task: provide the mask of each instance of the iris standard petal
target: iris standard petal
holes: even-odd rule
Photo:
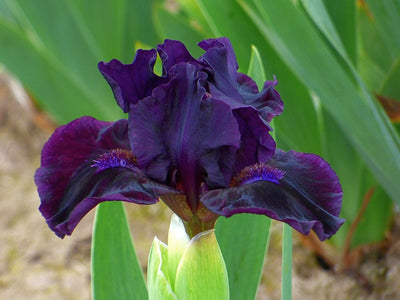
[[[195,65],[180,63],[169,70],[171,78],[169,82],[155,90],[152,97],[140,102],[131,108],[129,115],[131,146],[138,160],[138,165],[151,177],[165,183],[169,174],[177,174],[183,181],[187,180],[198,186],[201,182],[195,182],[206,173],[208,182],[221,186],[226,186],[229,182],[231,176],[225,176],[220,168],[231,167],[234,161],[234,155],[240,145],[240,134],[237,122],[228,106],[220,101],[214,101],[209,98],[203,86],[206,75],[200,71]]]
[[[157,50],[162,61],[163,69],[163,75],[167,75],[169,69],[173,66],[179,63],[183,62],[187,63],[188,62],[196,62],[196,58],[195,60],[188,51],[183,43],[179,41],[166,39],[163,44],[157,45]]]
[[[106,154],[114,149],[119,149],[120,154],[119,158],[123,160],[131,160],[128,136],[127,120],[122,120],[112,123],[99,121],[90,117],[83,117],[58,128],[53,134],[43,148],[41,164],[35,175],[35,180],[41,200],[39,209],[45,218],[50,228],[60,237],[71,234],[80,219],[96,205],[101,202],[118,200],[144,204],[151,204],[158,201],[158,196],[167,193],[178,193],[175,190],[153,182],[145,177],[138,168],[134,167],[132,160],[127,165],[115,163],[107,165],[105,161],[101,169],[98,164],[98,159],[107,158]],[[126,158],[123,153],[127,153]]]
[[[262,214],[277,220],[285,222],[303,234],[308,234],[312,228],[321,241],[331,237],[339,228],[343,224],[344,220],[338,217],[340,212],[342,197],[342,190],[338,178],[327,162],[315,154],[308,154],[291,151],[286,153],[279,149],[272,159],[265,166],[268,170],[268,176],[260,176],[260,172],[250,172],[246,180],[235,180],[240,184],[230,188],[210,191],[204,194],[201,198],[202,203],[209,209],[215,213],[228,217],[238,213],[247,213]],[[247,174],[241,174],[245,178]]]
[[[211,39],[200,42],[199,46],[203,48],[206,52],[203,56],[199,58],[199,62],[205,62],[209,67],[212,78],[209,82],[211,91],[213,87],[226,95],[226,99],[232,108],[240,108],[239,104],[252,106],[259,110],[261,117],[270,122],[274,116],[279,115],[283,110],[283,103],[278,92],[274,88],[278,81],[266,81],[260,92],[255,82],[247,75],[238,72],[238,64],[230,41],[226,38],[219,38],[217,39]]]
[[[132,64],[126,65],[115,59],[114,59],[107,63],[101,62],[98,64],[99,70],[111,87],[115,98],[119,106],[122,108],[125,113],[128,112],[130,104],[136,104],[139,100],[151,95],[153,89],[164,82],[164,78],[154,74],[153,69],[157,57],[155,49],[149,50],[138,50]]]

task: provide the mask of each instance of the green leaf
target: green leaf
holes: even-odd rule
[[[339,177],[343,191],[343,197],[341,217],[347,220],[331,240],[335,245],[341,248],[345,245],[348,235],[353,223],[357,218],[362,208],[366,193],[373,187],[376,187],[378,184],[359,155],[349,141],[345,134],[332,117],[327,112],[321,112],[322,125],[321,139],[323,139],[324,149],[323,154],[324,158],[328,161]],[[388,225],[392,215],[393,209],[391,201],[387,194],[384,193],[381,188],[376,188],[376,192],[369,203],[365,213],[362,214],[362,221],[358,226],[352,237],[351,247],[383,240]],[[315,101],[321,101],[316,98]]]
[[[307,0],[302,0],[302,3],[310,16],[316,25],[330,42],[335,49],[339,52],[341,56],[355,63],[356,61],[356,43],[355,20],[355,1],[339,0],[334,1],[318,0],[313,1]]]
[[[344,45],[347,55],[353,64],[357,65],[357,34],[356,30],[357,26],[356,17],[356,1],[340,0],[331,1],[329,0],[323,0],[327,11],[329,14],[331,20],[334,25],[335,29]]]
[[[399,100],[400,102],[400,86],[399,82],[400,74],[400,55],[399,57],[395,62],[392,68],[387,74],[384,78],[384,80],[381,87],[380,88],[377,92],[378,94],[395,99]]]
[[[201,9],[201,4],[199,1],[187,0],[176,0],[179,4],[185,11],[189,16],[191,19],[196,20],[197,23],[199,27],[199,31],[203,34],[210,35],[212,31],[212,30],[209,23],[209,18],[207,22],[208,15],[204,16],[204,9],[205,8]]]
[[[329,48],[305,15],[303,11],[290,0],[277,1],[256,1],[258,11],[242,2],[243,7],[252,17],[259,29],[271,43],[297,76],[307,85],[310,90],[315,92],[321,100],[323,105],[338,123],[381,184],[394,200],[400,203],[400,185],[396,182],[400,175],[400,161],[396,158],[400,156],[400,141],[392,126],[370,95],[366,94],[363,85],[357,80],[361,86],[355,86],[354,81],[342,68]],[[299,47],[299,45],[307,45],[307,47]],[[290,24],[285,20],[291,20]],[[299,36],[297,32],[303,32]]]
[[[292,241],[292,228],[288,224],[284,223],[283,225],[282,248],[282,270],[281,279],[282,277],[281,284],[281,300],[292,300],[292,248],[293,250]]]
[[[383,75],[382,77],[378,78],[370,85],[366,82],[368,87],[371,89],[376,88],[377,84],[380,85],[381,81],[384,77],[384,74],[390,70],[393,60],[390,45],[386,45],[380,31],[378,30],[376,20],[375,22],[368,7],[369,6],[360,6],[357,11],[358,43],[358,56],[364,60],[359,62],[357,67],[364,80],[369,79],[365,74],[364,62],[375,65],[374,69],[378,69]]]
[[[173,39],[185,42],[185,45],[193,56],[196,57],[200,56],[204,51],[195,45],[205,38],[194,28],[189,25],[189,20],[180,14],[173,14],[160,5],[156,5],[154,8],[153,20],[154,19],[155,26],[159,35],[163,39]]]
[[[24,85],[42,106],[46,110],[57,120],[64,123],[82,115],[91,115],[98,118],[108,120],[115,119],[122,116],[122,113],[113,100],[111,91],[98,71],[97,64],[101,58],[97,47],[78,23],[66,0],[57,2],[46,0],[34,1],[16,1],[6,0],[5,4],[12,13],[16,22],[12,22],[9,18],[0,18],[0,59],[7,69],[21,80]]]
[[[388,229],[392,221],[393,213],[393,204],[391,200],[383,189],[377,185],[375,179],[367,170],[362,177],[363,183],[362,187],[364,192],[362,200],[365,200],[368,191],[372,188],[373,190],[372,196],[365,210],[361,216],[360,221],[357,226],[351,241],[351,247],[354,248],[360,245],[382,242],[384,240]],[[359,206],[361,209],[361,200]]]
[[[9,71],[18,77],[44,110],[48,111],[58,122],[65,123],[82,115],[90,115],[103,120],[114,120],[122,117],[123,113],[115,103],[111,90],[97,69],[97,62],[117,58],[127,63],[133,60],[135,39],[153,45],[158,41],[152,22],[151,13],[152,1],[135,1],[117,0],[112,2],[105,0],[77,0],[65,1],[39,0],[35,1],[13,0],[3,0],[0,9],[0,59]]]
[[[382,39],[386,46],[390,51],[392,58],[395,59],[399,56],[400,52],[400,37],[399,33],[400,23],[400,5],[398,0],[388,0],[382,1],[366,0],[367,5],[371,12],[373,17],[373,21],[376,25]]]
[[[100,204],[97,209],[92,242],[92,298],[95,300],[106,300],[113,299],[125,300],[139,299],[137,300],[147,299],[147,291],[142,272],[133,246],[129,229],[122,202],[114,202],[105,202]]]
[[[228,219],[224,218],[219,218],[216,225],[216,233],[226,265],[228,273],[231,300],[238,300],[255,299],[258,286],[260,281],[263,264],[268,244],[271,219],[264,216],[244,214],[235,215]]]
[[[259,35],[255,27],[246,15],[237,4],[235,1],[227,0],[213,1],[215,0],[197,0],[196,2],[198,3],[203,15],[208,17],[206,19],[209,25],[213,29],[212,33],[214,37],[218,37],[226,35],[230,38],[233,44],[239,65],[243,71],[248,69],[250,45],[255,44],[258,49],[262,49],[255,42],[259,39]]]
[[[263,86],[266,79],[266,77],[263,66],[261,57],[259,52],[257,48],[253,45],[252,44],[251,52],[251,56],[250,60],[249,69],[247,73],[256,83],[259,89],[261,90]]]
[[[229,300],[229,285],[228,276],[223,257],[220,250],[215,234],[214,230],[208,230],[197,235],[191,240],[179,264],[176,277],[175,286],[175,292],[179,299],[204,300],[202,299],[219,300]]]
[[[133,50],[134,48],[134,41],[140,41],[153,47],[160,41],[154,26],[152,15],[153,13],[153,6],[157,4],[158,0],[148,0],[144,1],[138,0],[119,0],[126,3],[126,10],[124,11],[126,20],[124,30],[123,43],[122,48],[125,53],[124,57],[129,58],[129,63],[133,60],[134,54]],[[107,3],[111,1],[104,0]]]

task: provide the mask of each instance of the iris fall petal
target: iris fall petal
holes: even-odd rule
[[[145,204],[152,204],[158,201],[159,194],[178,193],[171,188],[155,183],[143,175],[139,169],[132,167],[123,167],[113,166],[100,171],[94,165],[99,156],[114,149],[130,150],[127,135],[128,131],[127,120],[121,120],[114,123],[99,121],[90,117],[83,117],[58,128],[43,148],[41,166],[34,175],[41,201],[39,209],[45,218],[50,228],[59,236],[70,235],[81,218],[100,202],[117,200]]]
[[[209,191],[200,199],[206,207],[215,213],[228,217],[238,213],[245,213],[262,214],[277,220],[285,222],[303,234],[308,234],[312,228],[321,241],[331,237],[337,231],[344,221],[339,216],[341,204],[342,192],[338,178],[327,162],[315,154],[308,154],[291,151],[286,153],[279,149],[272,159],[266,165],[270,168],[275,168],[280,171],[278,180],[271,180],[258,178],[238,186],[225,189]]]

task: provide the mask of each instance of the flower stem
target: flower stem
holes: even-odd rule
[[[213,229],[215,225],[215,219],[210,222],[205,222],[200,219],[198,215],[193,215],[193,216],[190,221],[183,221],[187,233],[190,238],[191,239],[199,233],[210,229]]]

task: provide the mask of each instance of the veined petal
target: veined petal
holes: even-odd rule
[[[228,106],[220,101],[215,101],[208,96],[203,86],[206,74],[200,71],[196,65],[181,63],[169,69],[170,81],[155,90],[152,97],[140,102],[131,108],[129,115],[131,146],[138,160],[138,164],[151,177],[161,182],[166,182],[168,175],[173,174],[181,178],[183,182],[191,183],[184,190],[189,194],[192,186],[199,187],[199,178],[207,172],[207,182],[212,185],[225,186],[229,183],[231,175],[225,176],[224,171],[230,170],[234,162],[234,156],[240,144],[240,134],[237,122]]]
[[[168,74],[168,70],[173,66],[182,62],[197,62],[190,54],[183,43],[179,41],[166,39],[163,44],[157,45],[157,50],[162,61],[163,69],[163,74],[166,75]]]
[[[207,52],[198,61],[206,63],[211,71],[209,71],[213,79],[209,80],[210,90],[216,89],[226,95],[225,99],[229,105],[233,108],[239,109],[242,105],[255,107],[259,112],[261,117],[269,123],[274,116],[279,115],[283,110],[283,103],[278,92],[274,88],[278,81],[266,81],[262,90],[259,91],[255,82],[247,75],[238,72],[238,66],[234,51],[229,39],[223,38],[205,40],[199,43],[199,46],[203,48]]]
[[[138,101],[151,95],[153,89],[164,82],[164,78],[154,74],[153,69],[157,57],[155,49],[149,50],[138,50],[132,64],[126,65],[115,59],[114,59],[107,63],[101,62],[98,64],[99,70],[111,87],[118,105],[122,108],[125,113],[129,111],[129,105],[137,103]]]
[[[99,121],[90,117],[83,117],[58,128],[53,134],[43,148],[41,166],[35,174],[35,181],[41,201],[39,209],[45,218],[50,228],[60,237],[71,234],[80,219],[99,203],[105,201],[125,201],[143,204],[151,204],[158,201],[158,196],[167,193],[179,193],[176,191],[147,179],[131,160],[128,138],[127,120],[121,120],[114,123]],[[110,158],[105,154],[117,148],[121,164],[114,160],[101,166],[96,164],[99,159]]]
[[[262,214],[277,220],[285,222],[303,234],[308,234],[312,228],[321,241],[325,240],[335,234],[344,221],[339,217],[342,199],[342,190],[338,178],[327,162],[315,154],[308,154],[291,151],[286,153],[279,149],[272,159],[266,163],[266,173],[264,177],[254,171],[246,180],[238,181],[241,185],[230,188],[210,191],[202,196],[201,200],[206,207],[217,214],[229,217],[238,213],[247,213]],[[249,177],[253,175],[253,180]]]

